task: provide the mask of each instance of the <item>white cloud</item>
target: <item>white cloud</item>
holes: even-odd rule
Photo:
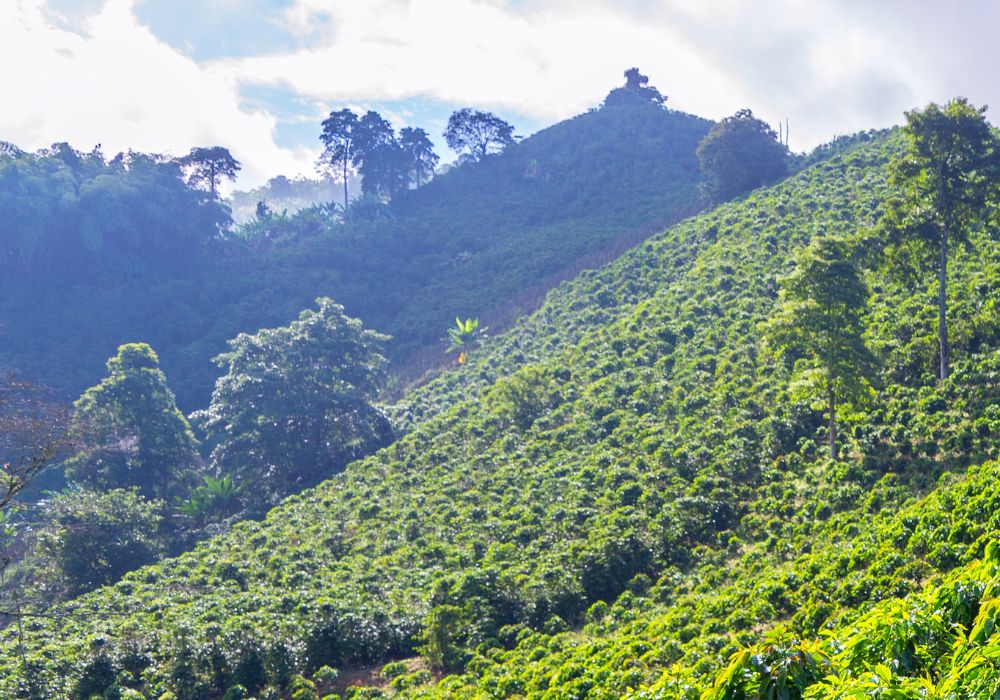
[[[351,100],[400,100],[420,96],[455,103],[507,109],[545,119],[564,118],[596,104],[629,66],[637,65],[670,97],[673,106],[717,119],[747,105],[772,122],[787,116],[793,125],[793,146],[806,149],[841,133],[899,122],[905,109],[962,92],[980,103],[999,96],[992,77],[998,68],[996,52],[967,49],[980,33],[989,47],[988,31],[1000,20],[1000,7],[988,0],[967,0],[959,12],[936,1],[894,0],[870,4],[861,0],[698,0],[622,1],[616,0],[539,0],[514,3],[497,0],[376,0],[369,2],[298,0],[286,16],[293,29],[326,39],[293,53],[220,62],[218,67],[242,81],[283,84],[335,104]]]
[[[280,172],[292,173],[310,170],[315,154],[279,148],[274,143],[275,118],[266,113],[241,111],[237,85],[232,76],[203,67],[163,43],[134,19],[131,0],[108,0],[99,12],[85,19],[77,32],[52,24],[41,0],[17,0],[13,11],[0,24],[0,65],[6,66],[4,81],[4,109],[0,111],[0,137],[29,150],[47,146],[54,141],[66,141],[85,151],[99,143],[107,155],[126,149],[182,154],[195,145],[225,145],[244,163],[243,183],[258,183]]]
[[[240,85],[285,86],[304,97],[303,119],[317,119],[316,104],[329,108],[393,100],[397,114],[406,115],[406,100],[424,99],[522,114],[545,122],[567,117],[599,103],[627,66],[639,66],[675,107],[716,119],[748,106],[768,121],[790,118],[793,148],[805,149],[841,133],[898,123],[905,109],[964,93],[975,103],[1000,103],[1000,53],[991,49],[1000,8],[993,0],[969,0],[951,5],[932,0],[588,0],[297,0],[284,16],[286,30],[304,45],[300,50],[198,63],[165,44],[135,20],[132,0],[107,0],[75,30],[50,19],[43,0],[6,0],[15,4],[0,21],[0,60],[6,69],[0,137],[31,149],[64,139],[85,150],[100,142],[109,154],[121,149],[182,152],[194,145],[217,144],[228,146],[246,167],[241,185],[253,185],[275,174],[311,173],[316,151],[283,149],[274,143],[278,109],[258,101],[252,109],[240,102]],[[213,0],[232,10],[241,0]]]

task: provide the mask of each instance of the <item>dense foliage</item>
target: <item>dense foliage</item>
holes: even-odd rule
[[[714,685],[718,672],[751,690],[767,683],[753,674],[784,667],[795,683],[813,683],[826,668],[844,669],[829,651],[795,641],[858,617],[872,602],[913,592],[927,579],[980,557],[998,531],[996,466],[973,467],[965,478],[949,474],[995,457],[1000,404],[1000,250],[985,243],[974,258],[958,253],[954,266],[955,372],[943,383],[934,380],[934,291],[880,274],[871,275],[867,339],[883,370],[874,401],[843,417],[843,460],[826,459],[824,413],[792,395],[793,364],[762,354],[762,324],[776,307],[779,284],[799,250],[816,237],[847,235],[877,222],[887,190],[885,164],[901,143],[894,138],[869,143],[807,169],[785,183],[676,226],[598,272],[587,273],[551,294],[540,311],[483,344],[465,365],[412,392],[392,413],[409,434],[330,481],[290,499],[260,522],[243,523],[191,553],[141,570],[66,607],[73,616],[30,621],[24,662],[7,652],[0,674],[0,690],[11,696],[79,697],[91,692],[193,698],[243,692],[266,698],[308,689],[299,672],[326,689],[324,665],[344,669],[423,653],[432,667],[461,672],[434,684],[428,672],[387,666],[385,692],[409,695],[694,698]],[[762,639],[760,633],[783,619],[791,636]],[[761,651],[727,660],[743,644],[764,641]]]
[[[178,409],[155,352],[147,344],[135,343],[121,346],[116,355],[107,361],[108,376],[97,385],[87,390],[74,404],[72,427],[76,450],[65,463],[65,476],[88,487],[106,490],[117,488],[138,488],[145,496],[164,499],[179,496],[184,491],[177,489],[188,477],[188,472],[198,459],[197,442],[185,417]]]
[[[536,304],[547,289],[584,266],[610,259],[621,246],[696,207],[699,174],[694,151],[710,124],[696,117],[641,104],[596,110],[544,130],[481,163],[458,167],[418,189],[400,193],[390,206],[362,199],[351,204],[342,226],[340,213],[321,206],[282,218],[279,210],[243,235],[215,242],[211,254],[199,252],[217,229],[200,225],[201,216],[218,210],[205,193],[185,187],[174,167],[138,157],[127,167],[81,158],[83,173],[107,173],[102,184],[133,183],[118,201],[138,218],[102,217],[104,247],[89,253],[83,233],[94,218],[82,210],[63,220],[58,201],[77,202],[82,196],[63,197],[65,183],[77,183],[73,169],[56,155],[0,161],[0,199],[16,207],[29,206],[27,222],[41,217],[54,224],[15,258],[65,272],[70,264],[81,273],[43,279],[4,279],[0,304],[0,365],[19,369],[74,397],[100,378],[104,360],[122,343],[144,341],[155,347],[184,411],[205,407],[217,373],[210,360],[237,334],[285,324],[319,295],[329,295],[367,325],[394,336],[387,354],[398,363],[411,358],[410,375],[440,362],[445,327],[457,314],[477,316],[494,329],[517,309]],[[98,281],[82,262],[98,258],[108,265],[106,277]],[[119,230],[127,236],[115,251],[149,250],[148,256],[110,254]],[[39,194],[27,196],[28,181],[11,176],[29,170]],[[54,225],[56,221],[74,222],[72,228]]]
[[[714,202],[724,201],[756,188],[775,182],[787,173],[789,156],[787,147],[778,141],[777,135],[769,125],[754,116],[750,109],[742,109],[714,126],[699,145],[697,152],[701,168],[705,176],[704,188],[707,197]]]
[[[0,154],[0,220],[4,221],[4,234],[0,242],[0,267],[6,284],[33,287],[32,280],[69,287],[75,283],[94,285],[124,282],[140,268],[155,263],[158,267],[169,268],[190,262],[191,256],[203,253],[228,222],[228,211],[209,194],[189,187],[183,182],[180,163],[160,156],[131,152],[107,160],[99,149],[84,154],[62,143],[34,154],[12,151],[10,155]],[[28,342],[41,343],[37,335]]]
[[[115,489],[104,492],[85,489],[67,491],[53,497],[45,504],[46,516],[36,536],[37,557],[30,563],[41,569],[33,575],[31,594],[56,599],[70,597],[119,580],[124,573],[155,561],[166,551],[166,535],[163,522],[163,502],[146,500],[135,491]]]
[[[385,360],[380,351],[388,337],[362,327],[361,321],[345,316],[343,308],[327,298],[319,298],[316,311],[306,309],[291,325],[238,336],[230,342],[230,350],[215,359],[226,372],[216,383],[209,409],[195,414],[211,445],[211,468],[220,475],[232,478],[251,510],[259,510],[285,496],[315,484],[343,468],[349,462],[384,445],[391,435],[387,420],[371,403],[377,390]]]
[[[499,153],[514,143],[514,126],[492,113],[464,108],[453,113],[450,117],[444,135],[446,142],[450,148],[466,158],[476,161],[481,161],[489,155]]]

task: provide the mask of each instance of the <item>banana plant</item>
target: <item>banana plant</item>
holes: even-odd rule
[[[237,486],[231,476],[224,476],[218,479],[205,475],[203,479],[204,483],[194,488],[189,499],[178,502],[177,509],[180,513],[196,519],[205,518],[212,514],[228,515],[235,508],[239,505],[238,499],[243,490],[243,486]]]
[[[466,361],[469,353],[478,342],[481,336],[479,329],[479,319],[468,318],[463,321],[458,316],[454,327],[448,329],[448,334],[450,343],[447,352],[459,351],[458,363],[463,365]]]

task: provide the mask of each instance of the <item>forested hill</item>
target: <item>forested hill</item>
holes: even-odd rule
[[[979,235],[953,258],[949,312],[953,328],[954,370],[949,380],[935,381],[933,278],[866,272],[873,295],[862,320],[879,369],[874,392],[841,413],[841,457],[827,457],[824,406],[803,389],[801,354],[782,355],[764,341],[762,324],[774,315],[784,277],[807,244],[843,236],[867,247],[888,193],[885,164],[902,146],[897,134],[847,149],[773,187],[671,227],[604,268],[558,287],[539,311],[397,406],[397,417],[413,426],[407,436],[318,487],[291,498],[261,522],[246,522],[188,554],[138,571],[24,626],[24,658],[17,657],[17,630],[6,631],[0,669],[0,694],[45,697],[119,696],[157,698],[315,697],[360,680],[381,688],[347,692],[347,697],[583,697],[700,698],[746,698],[786,668],[805,686],[836,669],[848,690],[861,688],[854,671],[874,668],[887,684],[919,677],[954,636],[991,598],[992,563],[959,571],[940,589],[862,615],[878,601],[905,595],[982,555],[987,541],[998,536],[996,458],[1000,405],[1000,247]],[[841,628],[846,648],[799,641],[855,619],[869,635],[858,641]],[[990,642],[993,628],[982,625],[971,645]],[[945,615],[931,612],[942,598],[950,602]],[[387,665],[370,679],[357,670]],[[744,644],[764,645],[732,659]]]
[[[218,372],[210,361],[236,333],[287,323],[319,295],[330,296],[367,325],[395,336],[389,352],[398,363],[431,346],[427,356],[439,363],[445,331],[456,315],[479,317],[498,328],[517,308],[537,303],[553,283],[624,248],[640,236],[694,211],[698,207],[700,175],[695,150],[711,122],[648,103],[626,102],[591,111],[547,129],[481,162],[459,166],[419,189],[403,193],[387,206],[363,200],[351,209],[342,225],[329,208],[317,207],[287,217],[275,212],[241,230],[241,238],[218,236],[218,208],[195,191],[185,194],[169,163],[137,153],[105,163],[101,153],[79,154],[64,146],[39,154],[0,154],[0,210],[8,212],[7,250],[0,251],[3,285],[0,315],[0,367],[19,370],[73,398],[102,375],[104,362],[122,342],[146,341],[155,348],[183,409],[204,407]]]

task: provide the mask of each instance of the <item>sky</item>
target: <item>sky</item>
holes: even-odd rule
[[[636,65],[667,98],[669,107],[717,120],[747,106],[774,126],[788,119],[791,149],[801,152],[843,134],[900,123],[905,110],[962,95],[978,105],[997,105],[987,117],[1000,124],[1000,55],[993,36],[1000,25],[1000,2],[993,0],[601,0],[0,0],[0,65],[4,65],[4,86],[0,103],[0,138],[31,151],[63,140],[84,151],[99,145],[107,155],[130,149],[181,155],[194,146],[224,145],[244,164],[237,187],[251,188],[278,174],[314,176],[322,121],[329,112],[348,106],[360,112],[373,108],[397,126],[426,128],[446,161],[453,158],[441,136],[451,111],[465,106],[496,112],[525,136],[598,105],[610,89],[623,83],[622,71]]]

